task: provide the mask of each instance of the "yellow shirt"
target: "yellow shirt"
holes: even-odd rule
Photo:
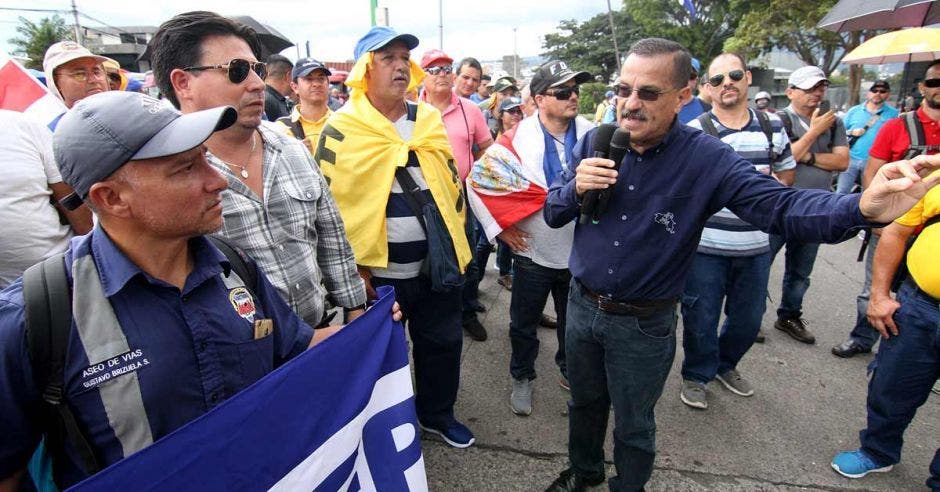
[[[299,105],[294,107],[290,116],[291,121],[295,122],[299,121],[304,132],[305,138],[309,143],[308,148],[312,154],[315,150],[317,145],[323,128],[327,120],[334,112],[328,108],[326,113],[319,119],[315,121],[308,120],[301,115],[299,109]],[[278,122],[285,134],[294,138],[294,135],[289,126],[283,123]]]
[[[907,268],[919,287],[933,297],[940,300],[940,224],[935,224],[923,231],[914,243],[907,255]],[[913,208],[895,222],[912,228],[923,224],[933,216],[940,215],[940,187],[934,187]]]

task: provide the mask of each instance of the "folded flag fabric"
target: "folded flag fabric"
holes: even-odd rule
[[[467,178],[467,192],[468,200],[477,218],[483,226],[488,240],[492,241],[494,237],[508,227],[541,209],[547,196],[546,189],[528,178],[520,160],[509,148],[497,143],[488,148],[482,157],[476,162]]]
[[[52,130],[59,119],[67,110],[62,100],[50,93],[46,87],[15,60],[0,58],[0,109],[21,112],[47,126]]]
[[[149,446],[69,489],[73,491],[114,490],[128,487],[138,491],[177,490],[224,491],[309,491],[427,491],[427,483],[421,451],[407,351],[402,325],[391,320],[390,313],[395,294],[387,287],[379,289],[380,300],[365,314],[328,339],[300,355],[208,413]]]

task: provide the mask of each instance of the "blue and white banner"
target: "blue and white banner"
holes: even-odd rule
[[[305,352],[208,413],[148,447],[74,486],[70,491],[112,490],[289,491],[427,491],[427,483],[420,443],[406,343],[401,325],[391,320],[392,288],[379,289],[380,301],[364,315],[311,350]]]

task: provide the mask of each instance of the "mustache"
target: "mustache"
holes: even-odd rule
[[[621,118],[633,119],[641,121],[647,121],[648,117],[644,111],[640,110],[628,111],[630,110],[621,110]]]

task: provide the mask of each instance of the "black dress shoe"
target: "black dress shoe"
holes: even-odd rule
[[[576,473],[570,469],[565,469],[560,475],[546,490],[546,492],[580,492],[585,491],[587,486],[594,486],[599,485],[605,481],[604,475],[596,476],[584,476]]]
[[[850,358],[857,354],[864,353],[870,353],[872,348],[865,348],[853,339],[849,339],[841,344],[832,348],[831,351],[833,355],[843,358]]]
[[[553,329],[557,329],[557,321],[555,318],[548,315],[542,314],[539,322],[539,326],[546,328]]]
[[[471,336],[471,338],[477,341],[485,341],[488,337],[485,327],[480,323],[478,319],[474,316],[474,317],[463,321],[463,329]]]

